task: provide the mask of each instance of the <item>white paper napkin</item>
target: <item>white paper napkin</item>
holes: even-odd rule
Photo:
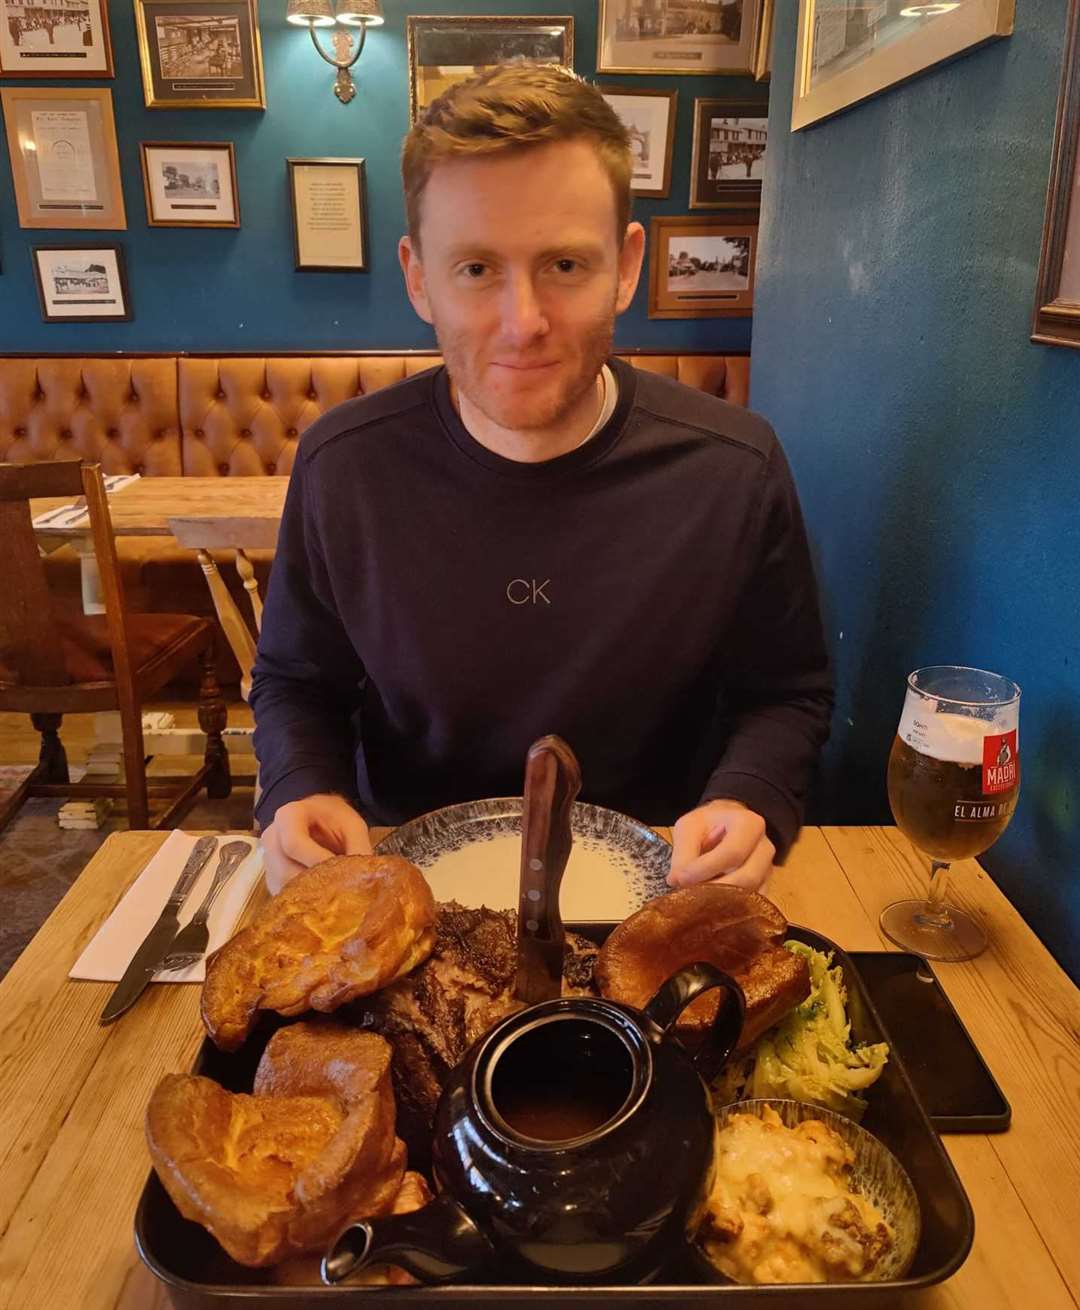
[[[82,524],[83,520],[88,521],[88,511],[84,503],[74,502],[70,505],[44,512],[33,519],[33,526],[37,528],[45,526],[52,528],[71,528]],[[106,494],[110,495],[140,478],[139,474],[125,474],[107,475],[104,480]]]
[[[134,955],[161,912],[198,837],[175,829],[127,892],[77,960],[69,973],[70,978],[118,982]],[[217,897],[208,920],[210,935],[207,955],[228,940],[249,899],[260,882],[263,870],[262,852],[254,835],[225,833],[218,837],[218,852],[225,841],[243,840],[249,843],[252,853],[240,864]],[[211,883],[219,859],[216,851],[204,868],[181,910],[179,920],[181,928],[193,917]],[[202,982],[205,977],[205,957],[187,969],[155,974],[155,982]]]

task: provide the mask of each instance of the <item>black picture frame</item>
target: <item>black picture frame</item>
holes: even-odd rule
[[[717,97],[695,98],[689,206],[692,210],[711,210],[760,205],[764,160],[767,154],[768,100],[734,100]],[[748,161],[759,176],[713,176],[718,158],[721,168],[743,169]],[[727,154],[717,149],[718,141],[713,139],[716,132],[740,134],[747,139],[718,144],[730,146],[730,153],[735,162],[729,163]],[[756,140],[764,130],[764,141]],[[730,126],[718,126],[734,119]]]
[[[134,316],[122,245],[112,243],[35,245],[30,251],[36,286],[43,321],[47,323],[99,323],[131,321]],[[50,298],[44,283],[39,255],[57,252],[69,252],[72,257],[80,255],[92,260],[95,252],[111,252],[115,258],[121,303],[121,312],[100,314],[80,313],[69,314],[57,313],[50,309]],[[67,301],[68,305],[84,304],[87,302]]]
[[[294,266],[296,272],[328,272],[363,273],[369,271],[369,252],[365,158],[360,157],[291,157],[286,160],[293,236]],[[355,170],[357,177],[359,251],[355,263],[340,263],[322,262],[303,258],[298,208],[297,169],[301,166],[325,167],[331,169],[345,168]]]

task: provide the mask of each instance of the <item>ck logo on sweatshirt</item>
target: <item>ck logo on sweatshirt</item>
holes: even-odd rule
[[[550,600],[544,590],[550,583],[550,578],[539,582],[535,579],[514,578],[508,585],[506,589],[507,598],[513,605],[537,604],[541,602],[550,606]]]

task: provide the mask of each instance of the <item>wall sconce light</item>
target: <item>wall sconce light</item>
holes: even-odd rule
[[[384,22],[380,0],[308,0],[288,0],[287,21],[295,25],[307,27],[316,50],[323,59],[338,70],[333,91],[341,103],[346,104],[357,94],[349,69],[357,62],[363,49],[368,26],[381,26]],[[334,27],[332,36],[335,52],[334,56],[328,55],[323,49],[316,34],[316,28]],[[356,27],[360,29],[357,47],[353,53],[351,35],[347,29]]]

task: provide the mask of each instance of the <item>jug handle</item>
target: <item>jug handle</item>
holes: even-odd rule
[[[725,992],[712,1027],[698,1050],[693,1053],[687,1052],[700,1075],[707,1083],[718,1075],[736,1048],[742,1031],[745,1012],[745,997],[741,987],[734,978],[705,961],[685,965],[667,980],[644,1007],[644,1013],[668,1035],[675,1036],[671,1031],[684,1009],[705,992],[719,988]]]

